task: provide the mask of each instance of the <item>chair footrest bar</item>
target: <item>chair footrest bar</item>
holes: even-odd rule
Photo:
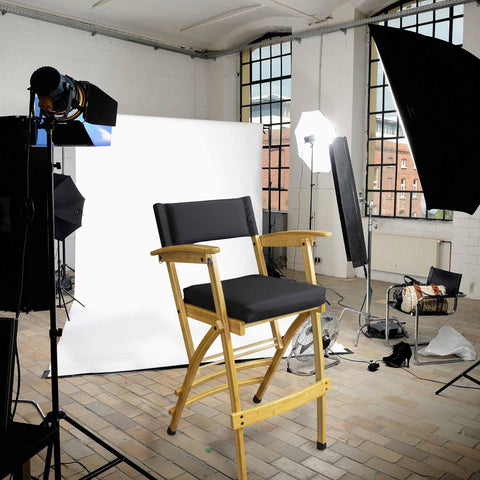
[[[228,384],[223,384],[218,386],[199,393],[188,398],[185,404],[185,408],[192,404],[205,398],[218,393],[229,390]],[[252,377],[238,381],[238,387],[246,386],[254,384],[258,384],[262,382],[264,377]],[[174,415],[177,406],[175,406],[169,409],[169,414]]]
[[[289,411],[307,403],[324,395],[331,389],[331,378],[326,378],[289,395],[266,403],[261,405],[237,412],[231,414],[232,429],[236,430],[241,429],[245,427]]]

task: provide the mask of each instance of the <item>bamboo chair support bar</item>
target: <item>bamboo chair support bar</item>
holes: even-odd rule
[[[229,390],[229,386],[226,382],[225,384],[220,385],[204,391],[190,397],[186,401],[185,406],[187,407],[196,402],[208,397],[219,393],[225,391]],[[238,380],[237,384],[239,388],[240,387],[247,386],[260,383],[263,379],[263,377],[251,377],[246,379]],[[176,410],[176,406],[169,409],[170,415],[174,415]]]
[[[323,396],[331,389],[331,378],[325,378],[324,380],[318,381],[296,392],[286,396],[240,412],[235,412],[231,414],[232,429],[237,430],[266,419],[282,414],[307,403],[313,400]]]
[[[275,344],[273,342],[269,345],[264,347],[260,347],[256,349],[253,349],[248,351],[234,356],[234,360],[244,357],[250,354],[266,350],[271,348],[275,348]],[[216,366],[221,364],[224,363],[224,359],[222,359],[215,362],[213,362],[209,363],[208,366]],[[205,365],[198,368],[205,368],[207,365]]]
[[[269,338],[264,340],[244,345],[241,346],[233,349],[234,353],[239,352],[242,350],[245,350],[252,347],[255,347],[268,344],[268,345],[269,346],[265,348],[270,348],[271,347],[274,340],[273,338]],[[223,360],[223,353],[219,353],[210,356],[203,359],[204,362],[210,362],[210,361],[221,357]],[[207,366],[209,365],[203,365],[199,368],[203,368]]]
[[[270,357],[262,359],[247,361],[237,364],[236,365],[236,372],[247,370],[253,368],[269,366],[272,360]],[[226,375],[225,369],[218,369],[213,372],[208,373],[198,377],[192,382],[192,389],[197,387],[212,380],[219,378]],[[183,388],[180,387],[175,390],[175,395],[179,396]]]
[[[309,311],[308,313],[301,313],[294,321],[287,330],[283,338],[283,345],[281,349],[277,349],[272,359],[272,361],[264,377],[263,381],[260,385],[255,396],[259,400],[261,400],[277,369],[280,361],[283,357],[288,346],[291,342],[295,334],[310,315]]]

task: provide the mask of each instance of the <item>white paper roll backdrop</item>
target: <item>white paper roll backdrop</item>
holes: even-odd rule
[[[165,264],[160,264],[149,252],[161,246],[153,212],[153,204],[244,196],[251,195],[259,230],[261,227],[261,155],[262,127],[257,124],[130,116],[120,116],[113,132],[111,147],[76,148],[76,183],[85,198],[83,225],[76,233],[76,265],[75,296],[87,306],[83,308],[75,302],[59,346],[59,374],[65,375],[133,370],[183,364],[188,363]],[[218,266],[223,279],[257,271],[250,239],[243,238],[231,241],[211,242],[222,248]],[[182,265],[178,272],[183,287],[189,284],[209,281],[207,269],[198,265]],[[204,331],[204,326],[191,321],[194,340]]]

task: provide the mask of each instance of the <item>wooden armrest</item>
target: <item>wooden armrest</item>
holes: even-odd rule
[[[290,247],[302,247],[302,241],[308,238],[313,239],[317,237],[328,237],[332,236],[332,232],[309,230],[295,230],[289,231],[276,232],[259,236],[263,247],[273,247],[277,246]]]
[[[184,245],[176,245],[164,247],[150,252],[151,256],[158,256],[160,262],[200,263],[207,263],[212,254],[220,253],[220,248],[215,246],[191,244],[186,244]]]

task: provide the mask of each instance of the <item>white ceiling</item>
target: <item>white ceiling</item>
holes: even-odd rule
[[[390,2],[383,0],[134,0],[24,0],[20,2],[0,2],[0,11],[2,5],[13,5],[110,28],[150,38],[160,42],[180,47],[185,47],[207,51],[232,49],[249,42],[268,32],[275,31],[302,31],[323,26],[325,22],[338,23],[337,19],[343,7],[352,6],[367,15],[371,15]]]

